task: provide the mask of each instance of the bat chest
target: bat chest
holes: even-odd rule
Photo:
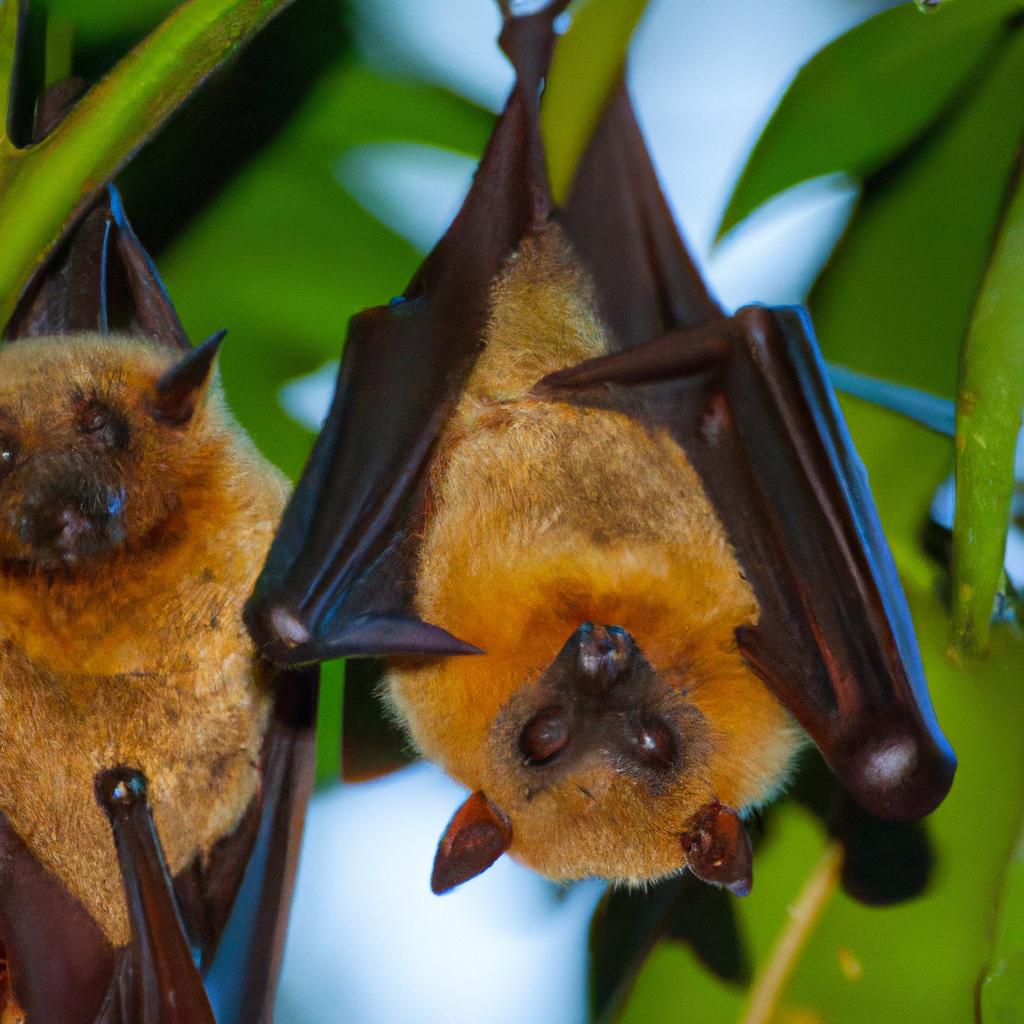
[[[192,594],[188,601],[167,600],[169,615],[144,633],[135,632],[135,647],[121,642],[118,628],[111,628],[104,656],[91,649],[92,626],[87,621],[78,635],[71,629],[50,637],[43,657],[32,657],[38,634],[22,645],[8,635],[18,619],[4,621],[0,631],[0,809],[37,858],[87,908],[114,946],[127,942],[127,918],[109,825],[95,799],[92,782],[96,771],[119,764],[140,769],[148,776],[155,819],[172,875],[181,870],[235,826],[257,790],[259,756],[268,713],[268,697],[239,615],[208,594]]]

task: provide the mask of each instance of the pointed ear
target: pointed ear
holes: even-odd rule
[[[156,384],[156,396],[153,403],[153,411],[157,418],[171,425],[179,425],[188,421],[193,414],[210,376],[219,347],[227,332],[221,329],[196,348],[191,350],[160,377]]]
[[[746,896],[752,889],[752,850],[749,837],[736,811],[716,801],[702,807],[691,820],[681,838],[688,866],[695,876],[706,882],[727,887],[736,895]]]
[[[510,824],[503,814],[479,791],[470,796],[454,814],[441,840],[435,857],[431,879],[431,888],[434,893],[440,895],[480,874],[493,864],[511,845],[512,833]]]

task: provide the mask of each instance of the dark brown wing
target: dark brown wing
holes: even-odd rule
[[[621,81],[607,106],[576,171],[569,196],[559,218],[594,279],[601,311],[621,348],[649,340],[674,327],[691,328],[723,314],[708,291],[683,242],[661,188],[633,113],[625,86]]]
[[[583,165],[573,193],[582,199],[624,189],[623,208],[591,223],[578,213],[567,222],[596,280],[607,314],[633,347],[556,374],[543,383],[583,403],[614,404],[669,428],[694,464],[761,604],[760,621],[737,635],[741,652],[815,741],[844,787],[867,809],[883,817],[918,818],[935,808],[950,787],[956,761],[934,717],[906,603],[861,466],[839,411],[806,317],[800,310],[751,307],[730,318],[715,318],[715,307],[694,281],[693,265],[678,238],[673,246],[667,235],[675,230],[645,159],[624,91],[618,92],[596,137],[605,157]],[[620,265],[616,255],[634,243],[614,237],[608,222],[639,232],[644,251]],[[625,154],[613,160],[606,134],[615,133]]]
[[[4,339],[11,341],[46,335],[92,332],[101,333],[120,332],[149,338],[178,349],[190,349],[188,339],[153,264],[127,220],[116,187],[109,185],[32,281],[4,331]]]
[[[220,913],[230,909],[217,949],[209,963],[204,962],[204,978],[218,1024],[270,1024],[282,954],[307,803],[313,785],[315,764],[315,727],[319,671],[308,669],[286,673],[277,680],[273,720],[265,742],[262,763],[259,825],[237,896],[228,889],[218,893],[212,884],[207,889]]]
[[[0,933],[9,963],[10,983],[29,1021],[58,1021],[62,1024],[93,1024],[101,1008],[114,971],[114,955],[95,922],[61,884],[40,865],[13,830],[4,815],[0,813]]]
[[[197,863],[177,877],[172,890],[144,794],[144,776],[120,767],[104,773],[104,800],[113,821],[132,922],[132,942],[122,950],[113,951],[89,914],[31,854],[0,813],[0,934],[9,964],[11,986],[28,1019],[73,1024],[213,1024],[257,1024],[270,1021],[306,805],[313,780],[317,673],[307,670],[282,678],[263,752],[260,795],[235,832],[221,840],[203,869]],[[193,951],[200,953],[201,971],[194,964]],[[165,1016],[172,1004],[179,1016]]]
[[[552,22],[566,4],[558,2],[529,17],[507,18],[501,42],[516,67],[517,82],[495,129],[462,209],[398,301],[356,315],[350,324],[332,408],[285,516],[248,610],[247,623],[268,657],[288,665],[347,655],[467,654],[477,649],[416,617],[411,604],[416,525],[423,500],[423,471],[436,438],[480,352],[493,281],[524,235],[548,218],[550,207],[539,136],[537,98],[553,42]]]

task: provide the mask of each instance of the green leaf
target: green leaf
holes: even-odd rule
[[[121,39],[141,36],[154,27],[174,9],[176,0],[133,0],[129,3],[99,3],[94,0],[33,0],[33,10],[37,5],[47,12],[48,18],[59,17],[74,23],[78,39],[87,46],[99,41],[109,40],[113,36]]]
[[[570,29],[556,47],[545,93],[541,119],[552,192],[557,204],[568,192],[576,166],[593,132],[604,106],[622,72],[630,39],[647,5],[647,0],[588,0],[574,13]]]
[[[862,181],[900,153],[939,118],[985,60],[1004,27],[1008,11],[1019,9],[1019,0],[971,0],[936,18],[920,18],[908,4],[879,14],[847,33],[818,53],[799,71],[762,133],[740,177],[718,230],[721,238],[769,198],[801,182],[840,171]]]
[[[906,156],[869,181],[854,218],[808,301],[828,359],[883,379],[893,380],[948,397],[954,393],[961,344],[969,324],[972,306],[990,256],[1024,125],[1024,105],[1017,101],[1024,90],[1024,32],[1008,33],[989,60],[987,74],[964,93],[953,114],[926,134]]]
[[[285,7],[291,0],[187,0],[158,28],[116,66],[41,143],[16,151],[5,141],[0,147],[0,235],[4,240],[4,259],[0,264],[0,323],[6,322],[33,271],[99,187],[109,180],[221,62],[236,52],[256,32]]]
[[[992,958],[980,988],[981,1021],[985,1024],[1019,1024],[1024,1003],[1024,832],[1022,832],[1009,862],[1004,882]]]
[[[1024,402],[1024,180],[1019,177],[979,294],[963,351],[957,403],[957,507],[953,533],[954,627],[958,643],[969,649],[985,649],[995,595],[1002,579],[1004,554],[1014,488],[1014,458]]]

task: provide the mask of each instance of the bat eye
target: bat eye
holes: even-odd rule
[[[540,766],[553,760],[567,745],[569,738],[569,715],[567,710],[560,706],[552,706],[543,709],[534,716],[522,730],[519,740],[520,750],[528,766]]]
[[[13,467],[16,461],[17,453],[17,443],[11,438],[0,434],[0,480]]]
[[[663,720],[657,717],[645,717],[631,729],[629,740],[633,754],[638,760],[655,768],[668,769],[672,767],[676,759],[676,742],[673,732]]]
[[[97,401],[89,401],[79,413],[77,423],[79,431],[91,444],[103,448],[122,448],[128,443],[128,429],[122,417],[108,407]]]

